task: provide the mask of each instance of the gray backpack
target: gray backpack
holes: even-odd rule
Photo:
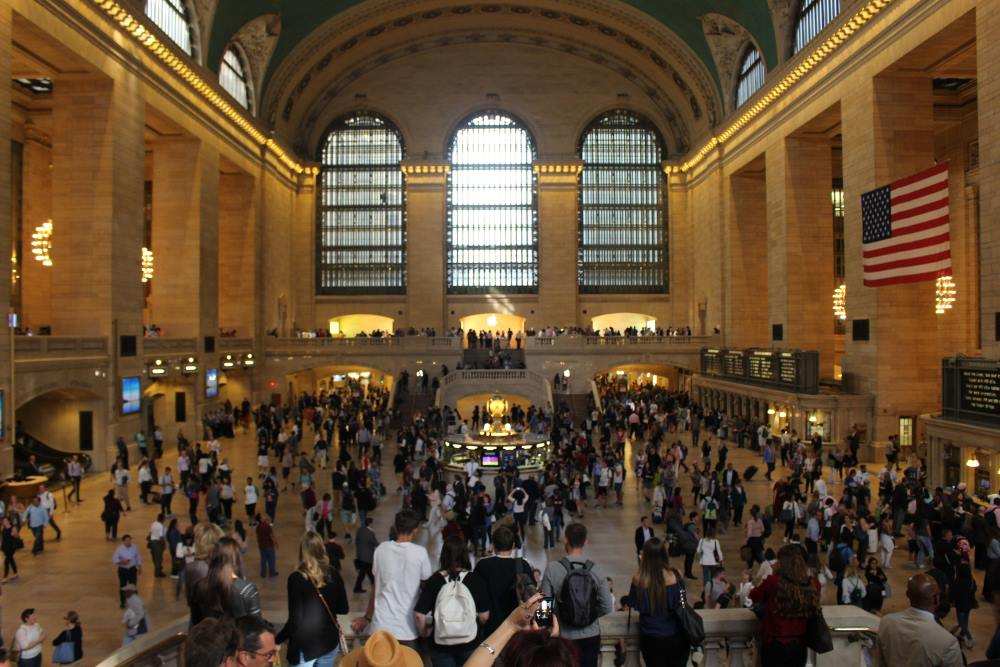
[[[592,561],[588,560],[584,563],[575,563],[564,557],[558,562],[568,571],[558,594],[557,603],[559,621],[569,627],[582,628],[589,626],[598,619],[598,586],[591,571],[594,565]]]

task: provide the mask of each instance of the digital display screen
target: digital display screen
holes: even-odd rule
[[[955,357],[943,359],[942,376],[942,405],[945,416],[955,419],[985,422],[1000,424],[1000,360],[973,358]]]
[[[122,415],[139,413],[141,405],[141,380],[137,375],[130,377],[123,377],[121,383]]]
[[[499,466],[499,454],[493,453],[484,453],[482,456],[482,466],[488,466],[495,467]]]
[[[218,396],[219,385],[218,382],[218,369],[208,369],[206,372],[206,388],[205,390],[207,398],[213,398]]]

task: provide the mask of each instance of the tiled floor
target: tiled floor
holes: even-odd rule
[[[94,664],[121,644],[121,614],[117,604],[117,579],[110,559],[115,546],[104,539],[100,517],[102,495],[111,487],[109,475],[98,473],[83,483],[84,504],[67,507],[61,501],[57,519],[64,532],[61,542],[49,542],[43,555],[33,558],[29,548],[18,553],[21,577],[2,588],[3,638],[9,645],[22,608],[37,607],[40,621],[51,640],[61,628],[63,614],[73,608],[82,616],[85,640],[85,664]],[[589,556],[613,578],[615,595],[624,594],[635,567],[633,533],[641,515],[648,512],[632,478],[627,479],[624,508],[588,509],[584,520],[590,530]],[[285,614],[285,576],[295,565],[298,541],[304,524],[298,494],[285,493],[279,503],[277,524],[279,577],[262,581],[256,579],[259,561],[252,536],[246,558],[247,570],[260,586],[265,613]],[[145,569],[138,584],[154,627],[186,615],[186,606],[175,598],[173,579],[153,579],[151,568]],[[242,435],[223,442],[224,453],[235,470],[234,480],[256,471],[255,448],[251,436]],[[890,578],[893,595],[886,603],[887,612],[905,608],[905,580],[915,571],[906,567],[906,544],[896,551]],[[972,629],[978,643],[968,659],[981,659],[997,623],[992,605],[983,603],[972,615]],[[136,510],[123,518],[120,531],[132,533],[141,544],[157,509],[136,504]],[[744,531],[732,528],[721,538],[730,578],[739,579],[738,549]],[[383,539],[399,502],[391,492],[375,513],[376,533]],[[541,527],[536,527],[528,540],[527,559],[541,569],[547,557],[541,546]],[[747,484],[751,503],[768,504],[770,484],[760,476]],[[731,448],[731,458],[739,471],[751,463],[759,463],[751,452]],[[352,549],[348,548],[345,575],[349,587],[353,580]],[[351,609],[361,611],[368,596],[354,596]],[[387,465],[383,478],[391,481],[391,451],[383,458]],[[329,475],[319,475],[321,491],[329,488]],[[167,464],[173,464],[174,451],[167,454]],[[780,535],[775,535],[770,543],[780,545]],[[825,602],[832,602],[832,592],[826,591]],[[46,665],[52,652],[50,647],[45,652]],[[303,441],[312,442],[308,432]],[[148,559],[148,551],[143,548],[143,557]],[[175,510],[183,507],[175,500]],[[686,494],[690,484],[683,482]]]

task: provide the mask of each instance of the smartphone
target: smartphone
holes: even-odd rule
[[[534,614],[535,623],[541,628],[552,628],[553,597],[544,597],[540,602],[540,603]]]

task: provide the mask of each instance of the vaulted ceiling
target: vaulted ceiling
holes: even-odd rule
[[[709,14],[718,14],[730,18],[748,31],[762,51],[769,68],[777,64],[779,55],[771,7],[778,11],[790,3],[780,0],[612,0],[612,3],[626,4],[638,9],[677,35],[707,67],[718,85],[726,76],[719,73],[702,25],[702,17]],[[280,18],[280,34],[264,78],[265,83],[288,55],[319,26],[342,12],[365,2],[365,0],[219,0],[210,34],[207,63],[216,68],[226,46],[243,26],[262,14],[277,14]]]

